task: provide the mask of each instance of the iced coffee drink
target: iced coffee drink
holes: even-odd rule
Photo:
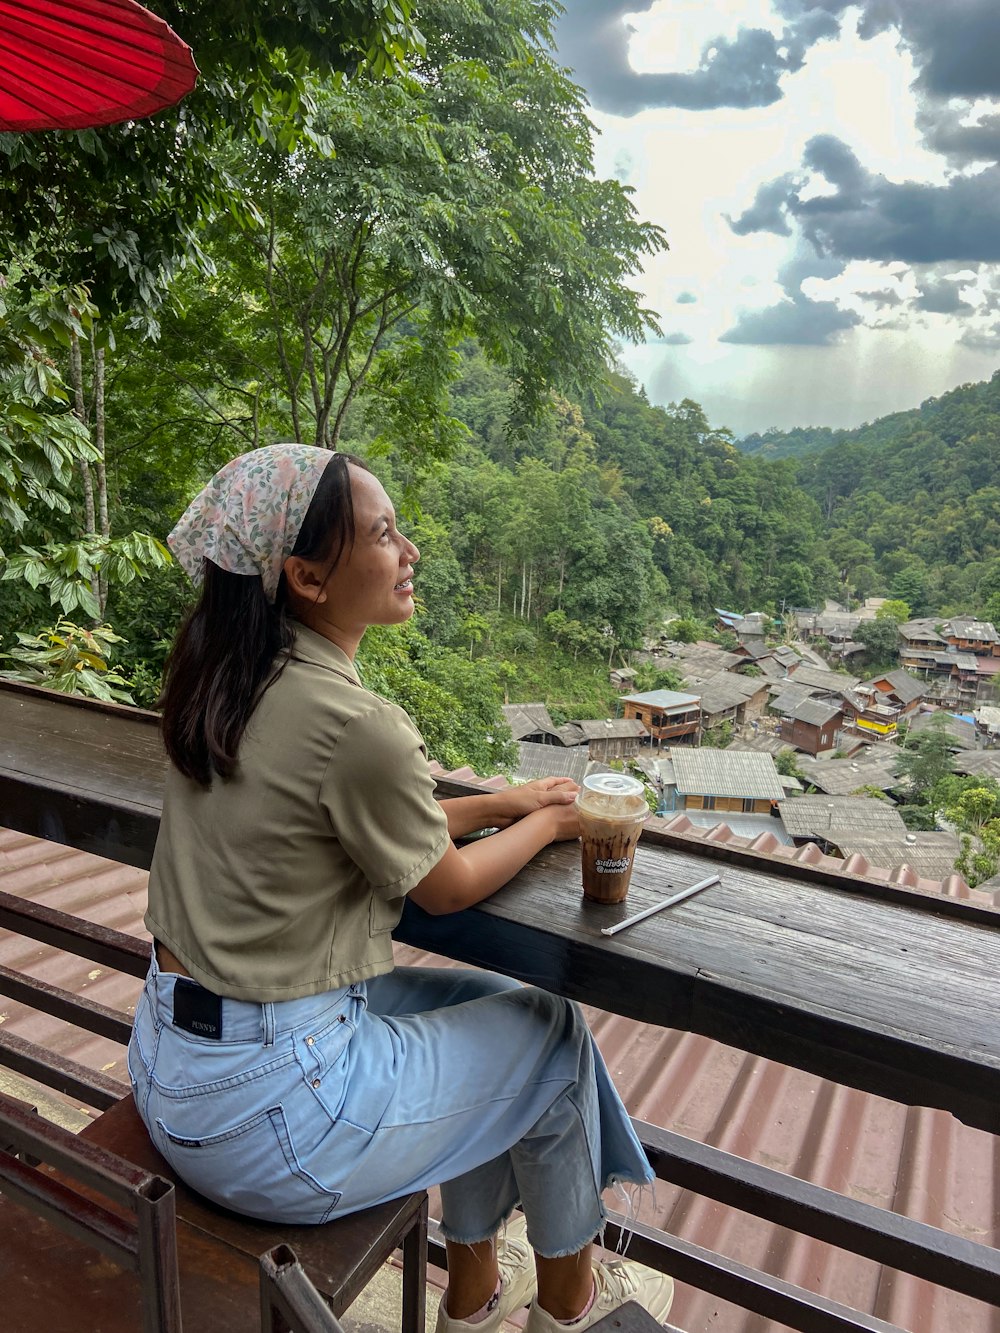
[[[583,890],[585,899],[606,904],[619,903],[625,899],[631,875],[634,853],[643,825],[650,812],[645,799],[643,784],[634,778],[616,773],[602,773],[585,778],[576,802],[581,830]]]

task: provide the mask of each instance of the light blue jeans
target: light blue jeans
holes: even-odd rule
[[[455,1242],[475,1243],[491,1237],[518,1202],[523,1206],[533,1247],[546,1258],[575,1253],[602,1230],[602,1190],[617,1182],[647,1183],[654,1176],[577,1005],[491,973],[404,967],[364,983],[297,1000],[269,1003],[222,1000],[222,1040],[197,1036],[173,1023],[174,974],[160,971],[154,957],[136,1013],[127,1062],[137,1106],[157,1148],[190,1187],[237,1212],[272,1221],[319,1223],[419,1189],[441,1184],[444,1235]]]

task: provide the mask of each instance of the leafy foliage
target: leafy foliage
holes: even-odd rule
[[[113,646],[123,641],[107,624],[86,629],[62,618],[54,627],[41,630],[36,634],[16,633],[17,647],[1,656],[18,664],[15,668],[0,672],[6,678],[43,686],[69,694],[79,694],[107,702],[117,701],[131,704],[135,702],[126,687],[128,682],[108,665]]]
[[[68,347],[73,331],[82,337],[90,328],[94,310],[82,288],[61,295],[39,287],[25,303],[12,303],[0,297],[0,529],[6,524],[15,534],[23,531],[33,504],[68,513],[71,506],[66,494],[76,462],[97,457],[87,431],[70,409],[69,394],[55,358]],[[0,545],[0,561],[5,557]]]
[[[61,543],[51,542],[40,548],[22,546],[19,552],[6,560],[0,581],[23,579],[31,588],[46,588],[52,606],[58,606],[67,614],[78,608],[93,618],[99,618],[101,609],[92,591],[92,585],[98,574],[122,588],[169,564],[172,558],[166,546],[156,538],[139,532],[132,532],[117,540],[92,533],[80,540]]]
[[[379,74],[398,69],[422,44],[408,0],[298,0],[293,7],[270,0],[151,0],[150,6],[192,47],[201,72],[197,88],[177,106],[151,118],[95,130],[0,135],[0,246],[0,272],[8,269],[28,253],[59,286],[85,282],[102,311],[130,310],[151,329],[169,282],[186,263],[210,270],[198,228],[218,212],[228,212],[246,227],[258,224],[261,216],[228,170],[228,149],[245,137],[288,154],[301,145],[327,147],[315,125],[314,77],[354,72],[362,62]]]

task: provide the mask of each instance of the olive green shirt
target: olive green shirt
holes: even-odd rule
[[[170,767],[160,828],[151,868],[146,926],[206,988],[224,996],[259,1001],[291,999],[328,990],[392,970],[391,929],[399,922],[404,896],[440,861],[449,843],[445,814],[434,798],[434,783],[420,736],[404,710],[363,688],[350,659],[327,639],[299,626],[289,661],[256,707],[241,743],[236,771],[230,779],[215,777],[207,790]]]

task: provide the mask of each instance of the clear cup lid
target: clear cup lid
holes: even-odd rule
[[[594,774],[584,777],[582,784],[584,790],[601,796],[616,797],[627,797],[644,796],[644,787],[641,781],[628,775],[610,772]]]

